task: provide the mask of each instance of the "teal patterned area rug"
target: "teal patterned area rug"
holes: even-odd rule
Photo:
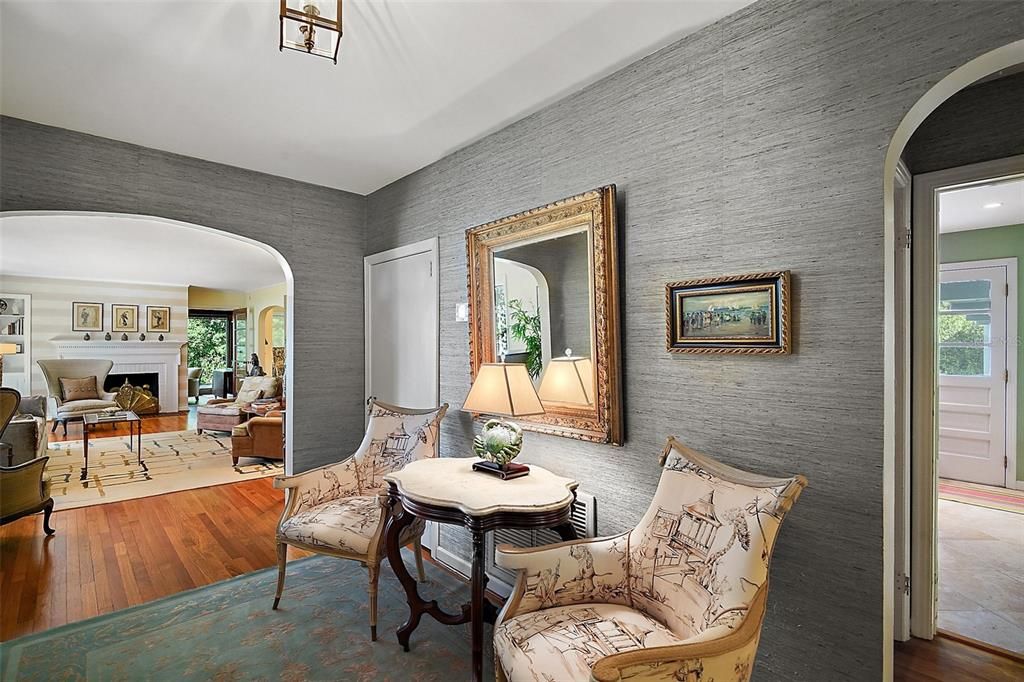
[[[4,680],[280,680],[287,681],[321,680],[445,682],[470,679],[470,647],[468,626],[444,626],[425,615],[411,639],[411,652],[403,652],[393,633],[408,615],[404,592],[387,563],[382,567],[379,598],[379,640],[369,641],[366,570],[357,562],[317,556],[290,562],[280,610],[271,610],[276,581],[276,568],[246,575],[117,612],[0,644],[0,677]],[[468,587],[436,566],[426,564],[427,582],[421,586],[420,595],[437,601],[449,611],[468,600]],[[489,647],[485,655],[485,679],[494,679]]]

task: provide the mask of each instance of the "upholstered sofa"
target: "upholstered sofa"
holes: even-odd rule
[[[278,460],[284,460],[284,450],[283,413],[279,411],[271,411],[265,416],[251,418],[247,421],[234,427],[232,431],[231,443],[233,464],[238,464],[239,457],[253,457]]]
[[[55,400],[57,407],[52,430],[55,431],[59,423],[67,434],[67,421],[81,421],[86,414],[101,412],[117,405],[114,401],[115,393],[104,391],[104,383],[113,366],[113,362],[109,360],[91,359],[49,359],[36,361],[44,375],[50,397]],[[83,379],[95,376],[95,398],[71,399],[67,396],[61,380]]]
[[[281,394],[282,382],[279,377],[246,377],[236,395],[233,399],[212,399],[205,405],[200,405],[197,409],[197,433],[201,434],[204,430],[226,432],[232,432],[234,427],[245,421],[247,416],[243,409],[257,399],[277,397]]]
[[[9,446],[9,450],[3,454],[3,459],[0,464],[10,467],[46,455],[48,440],[48,432],[46,428],[46,396],[24,396],[20,400],[16,413],[10,422],[0,435],[0,441]]]
[[[634,529],[613,537],[577,540],[533,549],[499,545],[494,558],[499,566],[518,570],[517,582],[493,629],[497,681],[528,682],[555,680],[696,682],[702,680],[747,682],[751,677],[768,595],[769,561],[781,522],[806,484],[804,477],[770,478],[735,469],[697,452],[670,438],[661,457],[663,472],[651,506]]]

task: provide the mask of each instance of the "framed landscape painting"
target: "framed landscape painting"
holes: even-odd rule
[[[72,306],[73,310],[72,331],[81,331],[90,332],[103,330],[103,310],[104,306],[102,303],[82,302],[73,302]]]
[[[147,332],[155,332],[170,333],[170,307],[166,306],[147,306]]]
[[[788,354],[791,348],[790,302],[790,271],[781,271],[671,282],[666,285],[667,351],[684,353],[717,353]]]
[[[112,304],[112,331],[117,332],[138,332],[138,305]]]

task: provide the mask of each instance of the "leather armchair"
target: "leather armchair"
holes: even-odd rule
[[[281,377],[245,377],[236,396],[231,399],[212,399],[197,408],[197,433],[201,434],[204,430],[233,432],[234,427],[245,421],[246,416],[242,409],[257,399],[277,397],[281,394],[282,384]]]
[[[103,391],[105,381],[114,363],[108,360],[72,359],[51,359],[37,361],[44,375],[50,397],[55,400],[57,408],[52,429],[55,432],[59,423],[63,425],[65,435],[67,435],[67,422],[81,420],[87,414],[99,412],[118,405],[114,401],[115,393]],[[64,398],[60,378],[83,378],[95,375],[98,398],[67,401]]]
[[[0,525],[8,523],[17,519],[44,510],[43,526],[47,535],[53,535],[55,530],[49,525],[54,503],[50,495],[50,479],[45,473],[45,467],[49,457],[41,457],[14,467],[0,467]]]
[[[400,469],[411,461],[438,456],[439,425],[448,408],[447,404],[427,410],[417,410],[385,404],[371,398],[369,420],[364,438],[357,451],[345,460],[296,475],[275,477],[274,487],[286,490],[285,506],[277,531],[279,575],[273,608],[277,609],[283,592],[288,544],[311,552],[359,561],[369,569],[369,616],[372,641],[376,639],[378,577],[381,562],[385,555],[382,532],[389,513],[378,497],[384,490],[383,475]],[[408,526],[400,540],[404,544],[413,542],[420,581],[424,579],[420,541],[426,523],[420,521]]]
[[[732,468],[694,451],[670,438],[662,454],[662,478],[648,511],[634,529],[613,537],[573,541],[539,548],[498,547],[495,558],[497,565],[518,570],[517,582],[495,625],[494,640],[496,680],[517,682],[543,679],[609,681],[747,681],[751,674],[765,611],[770,556],[781,522],[807,482],[803,477],[769,478]]]
[[[247,421],[233,428],[231,440],[233,464],[237,465],[240,457],[254,457],[278,460],[284,460],[284,448],[283,413],[279,411],[271,411],[265,416],[251,418]]]

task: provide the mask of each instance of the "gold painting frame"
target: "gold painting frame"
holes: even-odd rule
[[[524,429],[581,440],[618,445],[623,444],[623,423],[621,381],[618,252],[614,185],[608,185],[472,228],[466,232],[469,305],[470,371],[474,380],[480,364],[496,362],[495,343],[492,256],[494,249],[519,241],[561,232],[570,227],[587,225],[592,245],[591,260],[591,299],[593,306],[592,332],[595,375],[594,405],[590,406],[545,404],[545,415],[516,419]]]
[[[666,350],[673,353],[790,354],[792,347],[791,334],[790,271],[775,271],[670,282],[665,286],[666,316]],[[696,300],[738,296],[763,292],[767,293],[767,310],[727,309],[723,312],[709,310],[703,314],[712,318],[710,325],[721,326],[725,331],[719,334],[702,332],[687,334],[687,314],[697,314],[697,320],[701,321],[701,309],[687,311],[685,303]],[[767,323],[767,332],[760,335],[731,333],[727,330],[742,327],[759,327]],[[745,324],[742,319],[745,314],[747,318]]]

